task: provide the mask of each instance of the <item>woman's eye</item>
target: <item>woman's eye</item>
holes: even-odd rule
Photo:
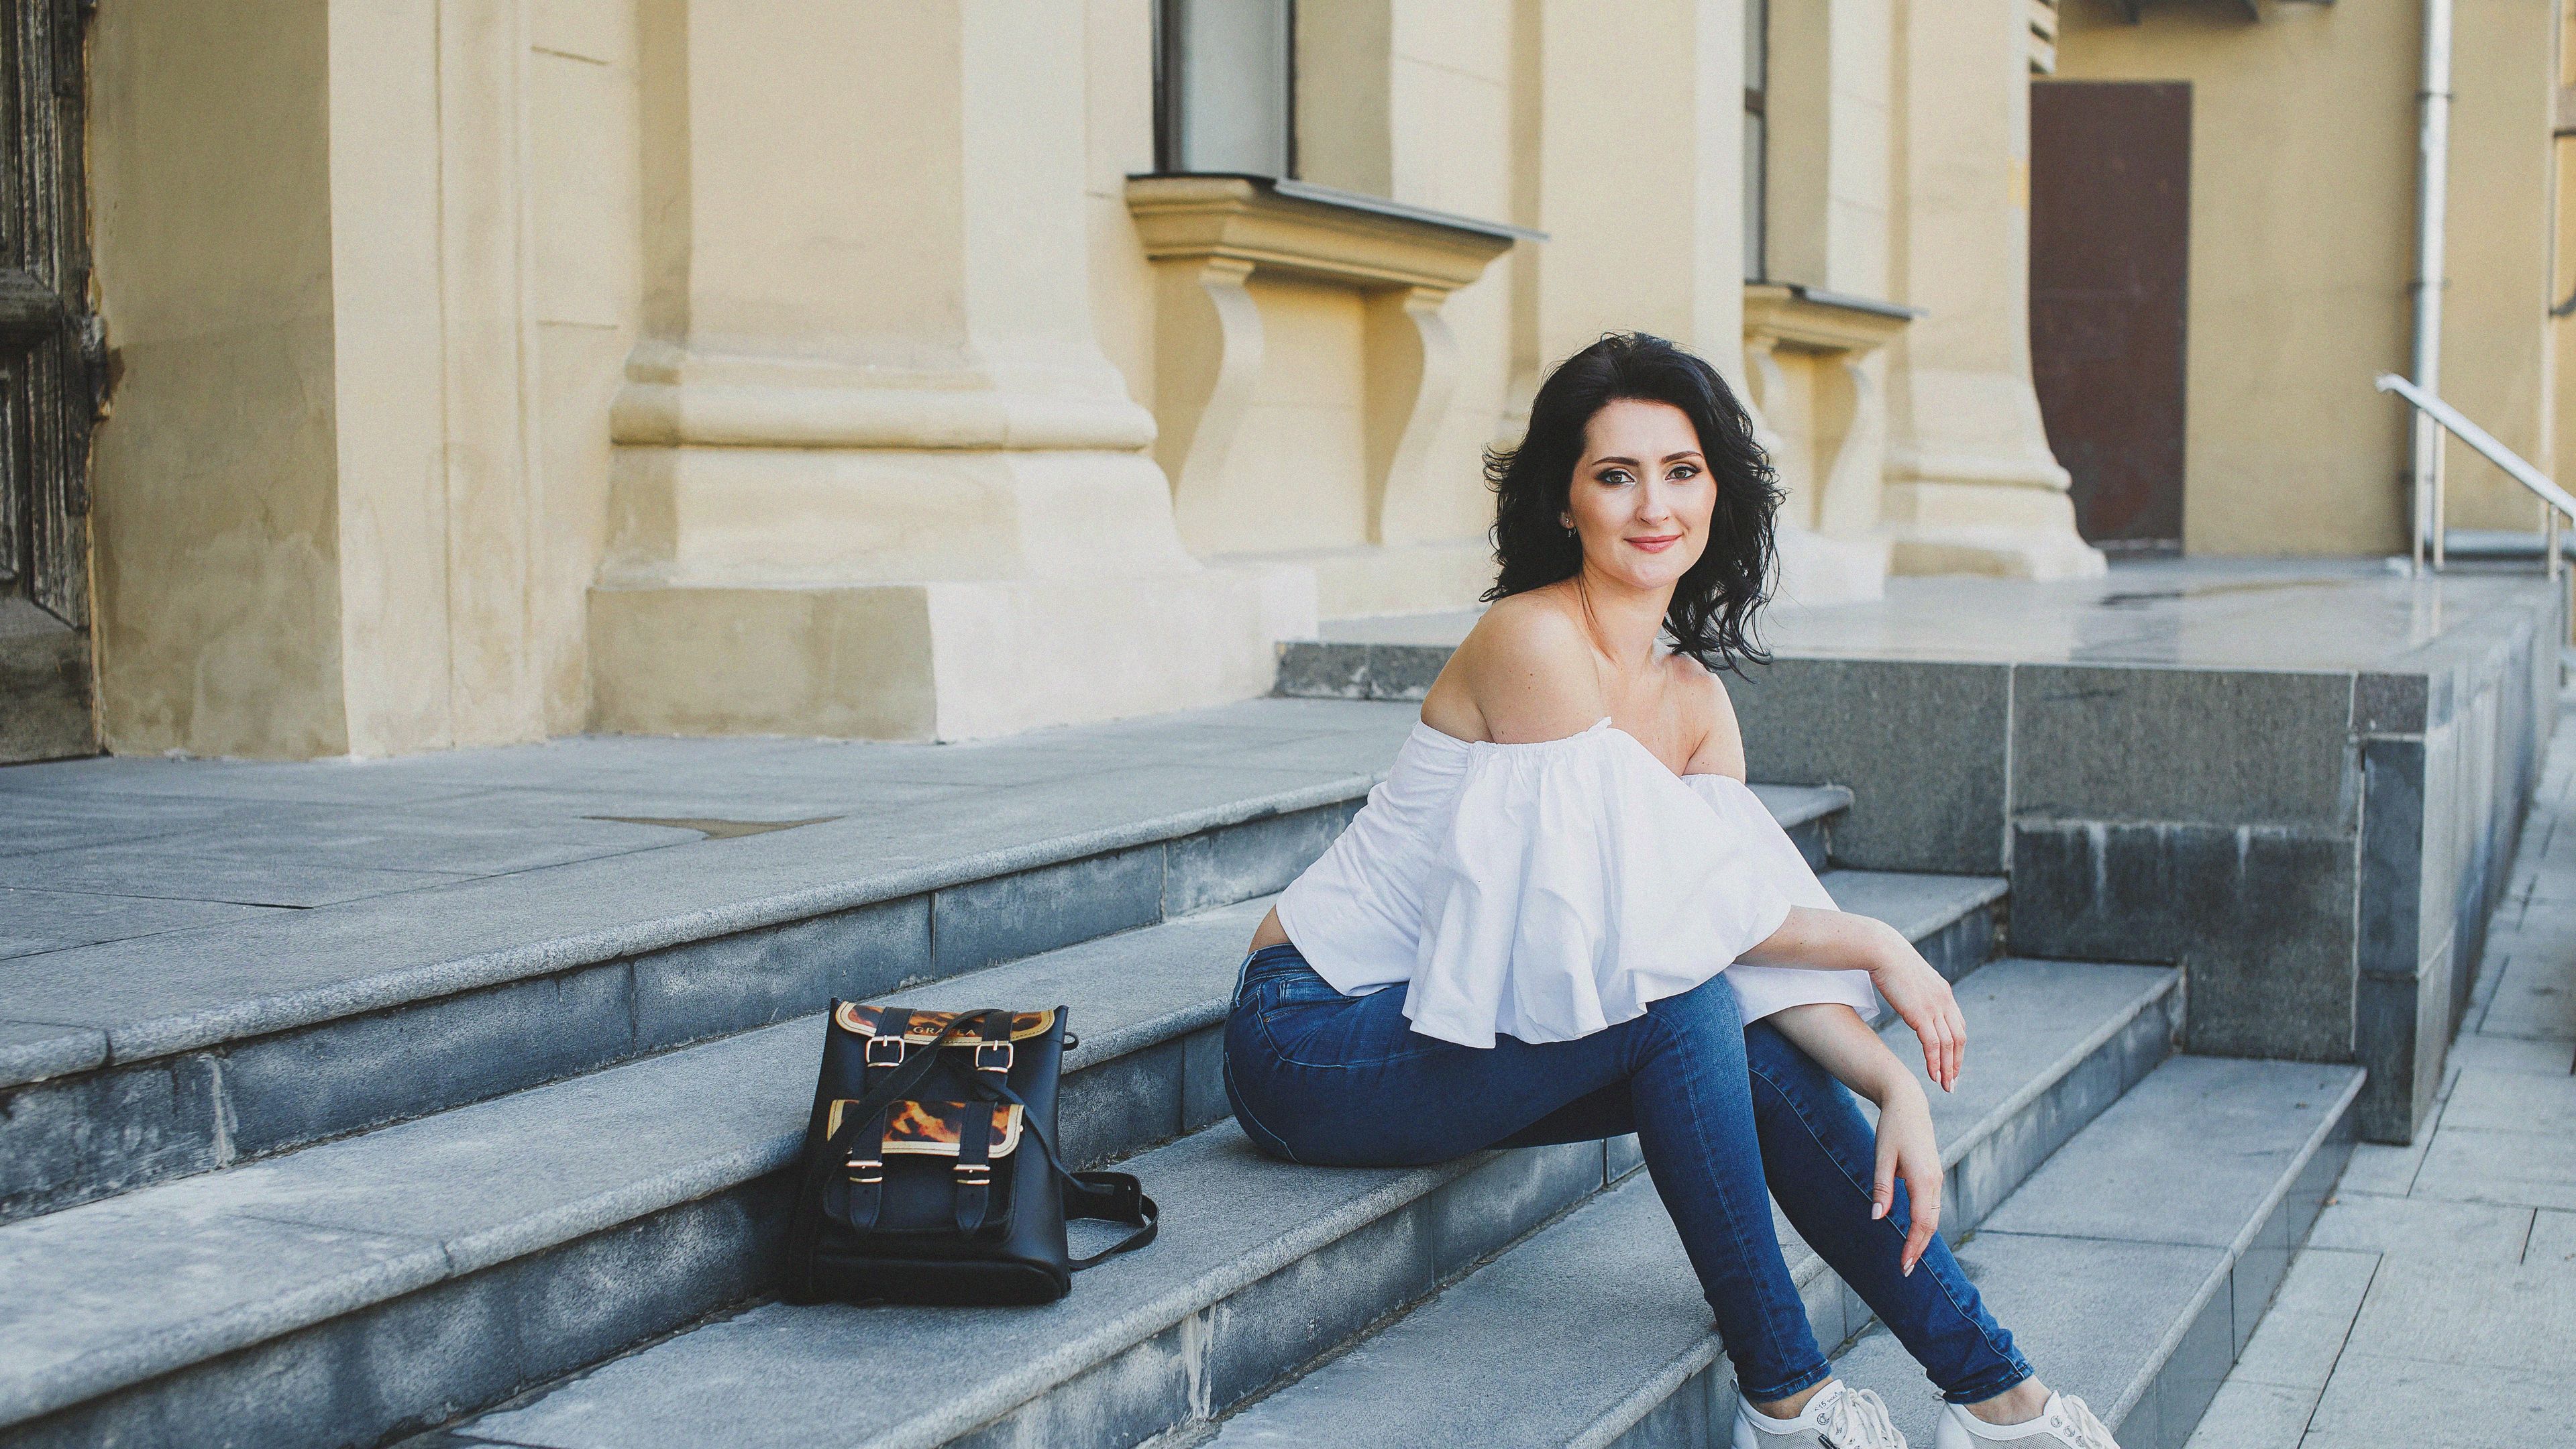
[[[1677,465],[1669,476],[1675,480],[1686,480],[1698,476],[1701,471],[1699,467],[1694,464],[1685,463]]]
[[[1634,481],[1626,470],[1613,468],[1605,471],[1598,475],[1598,481],[1606,485],[1615,486],[1622,486]]]

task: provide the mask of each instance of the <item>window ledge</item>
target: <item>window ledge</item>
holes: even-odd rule
[[[1743,294],[1745,336],[1796,350],[1833,351],[1866,351],[1879,347],[1900,333],[1922,310],[1882,301],[1841,295],[1792,283],[1748,282]]]
[[[1220,258],[1363,289],[1406,287],[1448,292],[1478,280],[1488,263],[1522,239],[1543,239],[1543,234],[1298,182],[1237,175],[1165,173],[1129,176],[1125,197],[1149,259]]]

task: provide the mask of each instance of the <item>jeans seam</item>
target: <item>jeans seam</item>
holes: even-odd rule
[[[1749,1238],[1740,1219],[1721,1193],[1714,1204],[1726,1221],[1727,1230],[1740,1257],[1748,1263],[1757,1262],[1764,1249],[1777,1258],[1780,1249],[1776,1237],[1757,1244]],[[1748,1389],[1748,1396],[1768,1395],[1756,1398],[1756,1402],[1771,1402],[1795,1393],[1831,1376],[1830,1362],[1823,1359],[1821,1345],[1812,1345],[1819,1363],[1791,1376],[1791,1386],[1772,1390]],[[1683,1093],[1680,1105],[1689,1114],[1694,1135],[1703,1142],[1709,1137],[1695,1094]],[[1670,1040],[1667,1050],[1686,1055],[1688,1043]],[[1670,1039],[1673,1035],[1669,1027],[1658,1022],[1656,1029]],[[1803,1299],[1800,1301],[1800,1322],[1805,1323]],[[1708,1164],[1713,1173],[1718,1165]],[[1812,1341],[1812,1324],[1807,1325]],[[1770,1226],[1766,1215],[1764,1227]]]
[[[1225,1053],[1221,1061],[1221,1069],[1230,1099],[1249,1136],[1257,1134],[1256,1146],[1274,1147],[1281,1157],[1292,1163],[1300,1163],[1285,1140],[1260,1121],[1249,1105],[1237,1079],[1232,1053]],[[1267,1139],[1266,1143],[1257,1139]]]
[[[1268,1012],[1256,1011],[1252,1013],[1255,1026],[1261,1033],[1271,1053],[1280,1064],[1308,1071],[1351,1071],[1395,1064],[1434,1054],[1439,1047],[1423,1048],[1376,1057],[1363,1061],[1319,1062],[1306,1061],[1288,1050],[1271,1028]],[[1313,1003],[1320,1006],[1330,1003]]]
[[[1865,1187],[1839,1159],[1811,1119],[1797,1096],[1785,1090],[1769,1072],[1748,1060],[1751,1073],[1784,1102],[1820,1152],[1863,1197],[1873,1199],[1874,1181]],[[2001,1393],[2031,1375],[2030,1369],[2016,1347],[2009,1350],[1999,1346],[1990,1332],[1960,1302],[1947,1281],[1938,1273],[1932,1278],[1942,1297],[1963,1322],[1975,1330],[1989,1352],[2019,1374],[1995,1392]],[[1900,1251],[1905,1234],[1895,1227],[1893,1213],[1878,1221],[1886,1223],[1890,1231],[1899,1232]]]

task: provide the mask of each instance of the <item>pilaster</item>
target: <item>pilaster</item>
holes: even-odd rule
[[[1890,294],[1926,312],[1890,347],[1885,516],[1897,572],[1980,572],[2045,579],[2099,575],[2104,558],[2076,535],[2066,473],[2049,449],[2031,376],[2028,340],[2028,76],[2030,35],[2026,0],[1899,0]]]
[[[1016,7],[989,0],[860,7],[794,2],[750,13],[690,0],[646,0],[647,327],[613,410],[612,542],[591,600],[594,688],[602,728],[681,733],[769,732],[951,738],[1218,702],[1266,689],[1270,663],[1258,576],[1201,566],[1181,546],[1148,412],[1130,399],[1091,331],[1083,193],[1086,77],[1081,7]]]

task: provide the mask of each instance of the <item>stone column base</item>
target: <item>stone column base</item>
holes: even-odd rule
[[[1265,628],[1263,580],[1252,572],[1215,568],[1117,577],[794,586],[660,585],[593,587],[589,606],[596,728],[609,732],[702,736],[757,734],[901,740],[956,740],[1222,703],[1267,694],[1273,683],[1273,651]]]
[[[1885,492],[1886,535],[1891,544],[1891,571],[1900,574],[1977,573],[2044,581],[2102,576],[2108,568],[2103,554],[2084,542],[2075,530],[2071,501],[2062,488],[2007,484],[1923,482],[1888,483]]]
[[[1482,538],[1219,556],[1213,563],[1312,572],[1315,612],[1320,619],[1457,610],[1474,606],[1495,578],[1496,568],[1490,547]],[[1312,637],[1311,628],[1301,636],[1282,631],[1276,637]]]
[[[1780,605],[1813,607],[1874,600],[1884,598],[1892,548],[1886,539],[1836,537],[1785,524],[1776,529],[1780,576],[1774,600]]]

